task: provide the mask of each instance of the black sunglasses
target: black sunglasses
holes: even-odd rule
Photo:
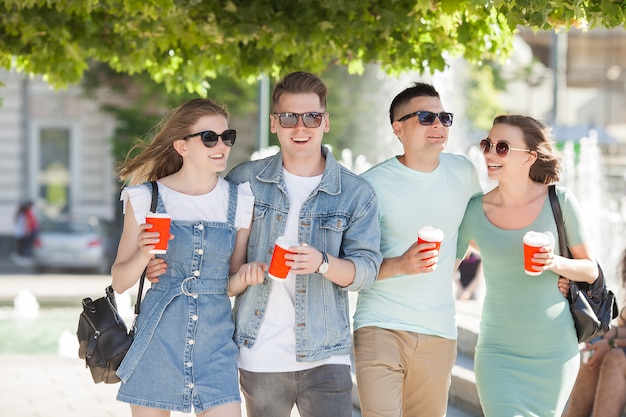
[[[441,122],[444,127],[450,127],[453,122],[453,113],[445,112],[435,113],[427,111],[419,111],[412,113],[408,114],[398,119],[399,122],[401,122],[411,118],[418,115],[419,124],[427,126],[432,125],[435,121],[438,116]]]
[[[519,151],[530,152],[530,150],[526,149],[516,148],[512,147],[506,142],[499,142],[496,144],[494,144],[488,139],[481,140],[479,145],[481,150],[483,154],[487,154],[490,150],[493,145],[495,148],[496,154],[500,157],[506,157],[511,150],[515,151]]]
[[[234,145],[236,138],[236,130],[226,130],[219,134],[213,131],[208,131],[204,131],[185,136],[183,139],[188,139],[195,136],[200,136],[203,143],[206,147],[211,148],[217,145],[218,140],[221,136],[221,138],[225,146],[231,147]]]
[[[323,118],[326,113],[320,112],[310,112],[299,114],[297,113],[285,112],[283,113],[273,113],[273,116],[277,117],[279,122],[280,126],[284,128],[292,128],[296,126],[300,117],[302,118],[303,123],[305,127],[310,128],[315,128],[320,126],[322,122]]]

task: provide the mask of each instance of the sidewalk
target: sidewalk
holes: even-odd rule
[[[3,371],[3,375],[0,379],[0,417],[111,417],[130,416],[130,409],[128,404],[115,400],[119,384],[95,384],[81,359],[65,358],[54,355],[0,355],[0,367]],[[172,412],[170,417],[188,417],[195,414]],[[295,409],[290,417],[299,417],[299,413]],[[245,405],[242,410],[245,417]]]
[[[2,374],[0,381],[0,417],[107,417],[130,416],[130,411],[128,405],[115,400],[118,385],[94,384],[89,372],[84,366],[84,362],[77,358],[70,358],[47,354],[36,355],[24,354],[0,355],[0,367]],[[4,256],[0,256],[0,306],[12,306],[14,297],[22,290],[26,290],[34,295],[42,306],[53,305],[80,306],[80,300],[85,296],[98,297],[104,294],[104,288],[110,284],[110,276],[55,274],[36,275],[24,268],[6,264],[12,262]],[[448,417],[471,417],[475,415],[450,405],[448,411]],[[194,415],[174,412],[171,417],[179,417]],[[300,417],[295,409],[291,417]],[[353,416],[360,416],[357,409]],[[245,405],[242,409],[245,417]]]

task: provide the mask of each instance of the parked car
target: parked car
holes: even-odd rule
[[[40,231],[34,245],[33,254],[33,263],[35,270],[42,272],[48,269],[85,269],[100,274],[109,274],[115,255],[118,241],[111,223],[97,217],[69,216],[56,219],[46,219],[42,221]]]

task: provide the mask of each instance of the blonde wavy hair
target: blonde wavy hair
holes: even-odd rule
[[[182,156],[173,148],[173,143],[192,133],[190,129],[201,117],[219,115],[229,120],[229,115],[226,106],[212,99],[196,98],[184,103],[164,116],[152,131],[154,135],[150,141],[143,140],[139,141],[131,148],[124,161],[118,165],[119,178],[130,185],[140,184],[146,181],[154,181],[177,172],[182,166]]]

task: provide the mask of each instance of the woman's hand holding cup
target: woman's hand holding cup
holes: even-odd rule
[[[524,266],[524,270],[527,275],[534,276],[538,276],[545,270],[551,268],[554,259],[553,248],[552,250],[554,239],[546,233],[530,231],[523,236]]]

